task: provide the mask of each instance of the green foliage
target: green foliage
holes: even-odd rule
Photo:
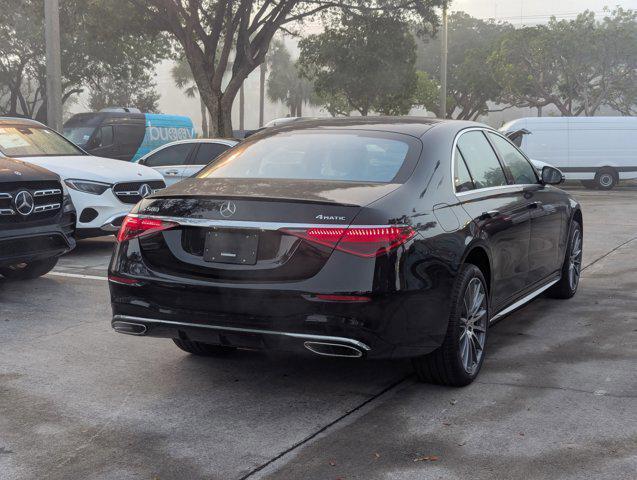
[[[63,102],[84,90],[99,91],[106,78],[118,80],[141,78],[147,71],[152,70],[159,60],[168,56],[170,52],[168,40],[154,26],[144,14],[132,8],[128,0],[65,0],[60,3],[60,19]],[[0,0],[0,110],[12,114],[22,114],[44,120],[46,113],[46,71],[45,66],[43,5],[41,0]]]
[[[440,85],[434,80],[430,76],[427,72],[421,71],[417,71],[417,80],[416,89],[412,100],[413,106],[416,106],[424,108],[429,111],[434,112],[438,108],[439,102]]]
[[[300,41],[301,55],[299,61],[302,75],[312,81],[320,101],[333,112],[346,114],[355,109],[362,115],[367,115],[372,111],[388,115],[405,114],[409,112],[417,83],[415,68],[415,42],[406,24],[398,19],[371,13],[365,16],[343,16],[340,25],[330,26],[320,35],[312,35]]]
[[[141,112],[148,113],[160,113],[158,107],[158,103],[160,96],[155,88],[156,86],[151,75],[144,73],[144,74],[131,78],[124,77],[116,78],[108,76],[103,78],[91,92],[89,100],[89,108],[94,111],[109,107],[114,107],[121,106],[138,108]]]
[[[448,36],[447,117],[462,119],[474,119],[488,112],[487,102],[497,102],[500,96],[501,89],[487,60],[503,34],[512,30],[511,25],[475,18],[463,12],[455,12],[448,16]],[[433,78],[440,79],[440,43],[437,39],[433,41],[419,41],[417,66]],[[437,104],[432,110],[438,111]]]
[[[302,116],[302,106],[305,104],[313,104],[316,98],[313,91],[312,83],[305,78],[300,76],[296,63],[292,61],[290,53],[286,48],[283,42],[277,39],[273,41],[267,59],[270,72],[267,82],[267,94],[271,101],[280,101],[290,108],[290,116]]]
[[[540,107],[554,104],[564,116],[585,114],[592,115],[603,105],[608,105],[628,114],[635,109],[635,85],[637,81],[637,12],[618,8],[598,22],[594,13],[586,11],[573,20],[557,20],[553,18],[547,25],[520,29],[509,32],[503,37],[498,48],[493,53],[489,61],[503,88],[503,98],[516,106]]]

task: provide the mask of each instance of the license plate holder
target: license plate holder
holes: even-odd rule
[[[203,256],[203,261],[208,262],[247,265],[255,265],[257,260],[257,255],[259,236],[256,231],[246,230],[237,230],[231,231],[214,228],[206,232]]]

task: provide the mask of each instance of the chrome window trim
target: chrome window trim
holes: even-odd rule
[[[342,337],[296,333],[290,332],[255,329],[203,324],[147,318],[124,315],[113,315],[113,321],[123,321],[128,323],[135,322],[142,322],[175,326],[191,327],[242,333],[275,335],[296,338],[311,341],[319,341],[338,342],[341,344],[351,345],[367,351],[371,350],[369,346],[359,341],[350,338]]]
[[[265,230],[278,230],[284,228],[290,229],[299,228],[375,228],[403,227],[407,226],[403,224],[385,225],[364,225],[342,224],[312,223],[276,222],[251,221],[216,219],[187,218],[183,217],[166,216],[147,214],[130,214],[127,216],[142,218],[151,218],[176,223],[183,226],[206,227],[222,227],[251,228]]]
[[[512,187],[519,187],[522,185],[516,184],[509,184],[500,186],[479,188],[463,192],[456,192],[455,179],[454,173],[455,169],[454,168],[456,160],[456,151],[458,140],[462,135],[471,131],[480,131],[487,135],[485,133],[493,130],[483,127],[469,127],[458,132],[455,137],[452,146],[450,167],[451,169],[451,182],[452,190],[456,197],[470,194],[486,192],[498,190],[508,189]],[[504,179],[507,180],[506,173],[503,168]],[[495,154],[497,159],[497,154],[494,150],[494,156]],[[500,163],[499,158],[497,163]],[[488,141],[488,138],[484,138]]]

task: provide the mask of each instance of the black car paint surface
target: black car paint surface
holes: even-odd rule
[[[0,268],[22,263],[27,263],[59,256],[76,247],[73,236],[75,225],[75,210],[69,198],[63,195],[63,188],[57,175],[43,168],[24,162],[4,157],[0,159],[0,209],[3,213],[0,217]],[[34,211],[22,214],[17,211],[16,199],[21,192],[27,192],[31,197],[34,204]],[[36,208],[41,205],[55,205],[49,210],[37,212]],[[53,190],[59,193],[47,194],[42,193]]]
[[[449,300],[459,269],[469,260],[481,268],[489,287],[491,317],[560,277],[570,224],[575,215],[582,223],[578,204],[560,189],[540,183],[507,185],[456,194],[452,172],[453,152],[457,136],[472,129],[492,129],[472,122],[444,122],[426,118],[370,118],[308,121],[258,133],[245,142],[257,142],[272,135],[302,130],[379,132],[407,137],[418,146],[416,158],[399,180],[377,183],[259,179],[192,178],[147,198],[135,207],[132,214],[185,220],[186,225],[117,244],[109,269],[114,320],[129,319],[145,327],[142,334],[240,347],[303,349],[303,339],[312,336],[350,340],[364,345],[366,357],[413,357],[436,350],[444,339],[451,307]],[[329,226],[408,226],[416,233],[402,245],[376,257],[363,258],[326,246],[312,244],[281,232],[298,224]],[[257,229],[271,251],[258,253],[254,265],[213,264],[202,259],[203,229]],[[235,208],[231,221],[222,214],[224,203],[231,201]]]

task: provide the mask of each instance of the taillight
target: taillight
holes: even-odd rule
[[[417,233],[410,227],[380,226],[378,227],[358,227],[340,228],[316,227],[305,229],[281,229],[284,233],[296,236],[310,242],[320,244],[362,257],[375,257],[388,252],[405,243]]]
[[[165,221],[160,219],[152,218],[143,218],[131,216],[126,216],[118,232],[117,241],[120,242],[126,241],[134,238],[168,229],[177,226],[177,223]]]

